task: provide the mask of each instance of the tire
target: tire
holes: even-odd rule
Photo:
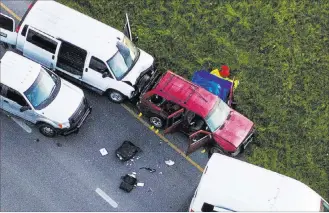
[[[56,136],[57,134],[57,133],[56,129],[52,126],[48,124],[44,123],[42,123],[39,125],[39,129],[40,133],[47,137],[50,137],[51,138]]]
[[[216,145],[213,145],[213,146],[209,148],[208,154],[208,158],[209,158],[211,157],[213,153],[219,153],[225,155],[227,155],[224,151],[223,149]]]
[[[164,126],[164,120],[161,118],[157,116],[152,116],[149,118],[149,122],[155,127],[159,129],[162,129]]]
[[[107,93],[107,98],[108,96],[109,100],[115,103],[122,103],[126,98],[126,96],[125,96],[121,93],[119,91],[113,90],[109,90]]]

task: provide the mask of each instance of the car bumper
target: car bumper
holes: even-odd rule
[[[75,125],[67,129],[63,129],[61,132],[61,134],[65,136],[69,135],[73,133],[78,133],[80,128],[84,122],[91,113],[93,108],[89,107],[88,108],[85,112],[80,121]]]
[[[241,146],[243,146],[244,149],[252,142],[256,131],[254,127],[250,132],[246,139],[244,141]]]

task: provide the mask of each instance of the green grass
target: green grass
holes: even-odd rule
[[[328,75],[329,65],[329,1],[287,0],[229,0],[218,1],[210,0],[134,0],[58,0],[120,30],[123,28],[125,10],[129,13],[133,31],[139,36],[138,46],[156,57],[162,71],[170,69],[188,78],[194,71],[202,68],[217,67],[223,62],[231,66],[232,72],[241,82],[236,92],[236,98],[239,104],[238,110],[255,122],[259,133],[257,140],[261,143],[260,147],[252,146],[252,151],[247,157],[248,162],[261,166],[297,179],[309,185],[329,201],[329,79]]]

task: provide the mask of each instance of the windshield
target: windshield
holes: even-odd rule
[[[25,95],[34,108],[39,110],[45,107],[51,103],[51,102],[57,94],[59,89],[60,78],[54,74],[45,70],[45,69],[41,68],[40,72],[36,80],[26,92],[24,92]]]
[[[218,100],[214,107],[209,114],[206,119],[207,124],[211,131],[212,132],[214,132],[223,125],[227,118],[230,113],[230,109],[228,105],[223,101],[220,99],[218,99]]]
[[[127,38],[129,37],[124,36],[123,41],[123,42],[118,41],[116,47],[117,45],[118,50],[114,56],[106,62],[114,74],[117,79],[120,80],[129,72],[135,63],[139,56],[139,49],[133,44],[134,43]]]

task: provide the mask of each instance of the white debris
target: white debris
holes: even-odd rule
[[[143,187],[144,185],[144,183],[137,183],[137,186]]]
[[[103,148],[99,150],[103,157],[104,156],[108,154],[108,153],[106,149],[104,148]]]
[[[164,162],[169,166],[171,166],[175,164],[175,162],[171,160],[168,160]]]
[[[162,174],[162,172],[159,172],[159,174]]]

